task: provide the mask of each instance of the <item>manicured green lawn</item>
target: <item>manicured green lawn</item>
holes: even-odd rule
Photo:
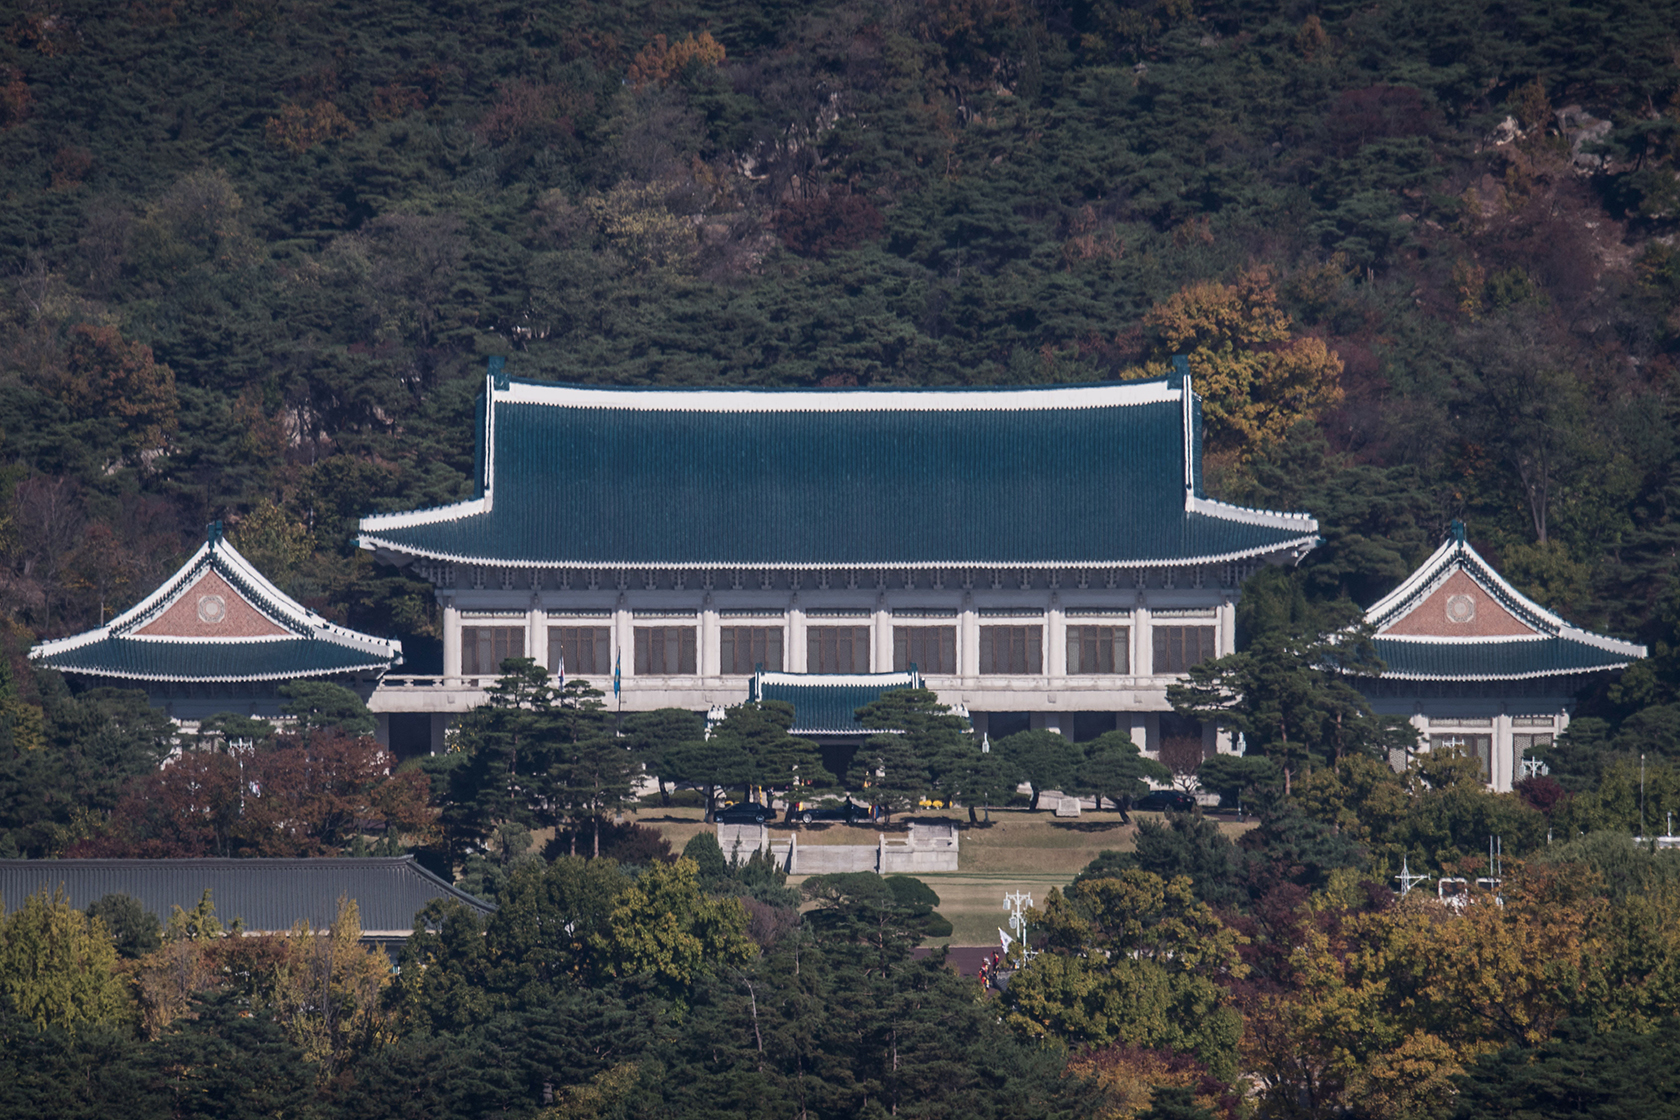
[[[1136,827],[1120,824],[1118,812],[1086,812],[1078,819],[1057,819],[1049,810],[993,809],[990,826],[969,827],[965,810],[921,811],[914,815],[917,820],[950,820],[960,823],[959,872],[919,875],[941,897],[939,912],[953,924],[953,935],[927,944],[979,945],[996,943],[998,927],[1007,924],[1003,895],[1018,890],[1028,892],[1040,906],[1051,887],[1064,887],[1103,850],[1131,850]],[[632,819],[661,831],[678,852],[694,834],[706,829],[699,810],[648,808]],[[830,824],[807,827],[773,825],[774,833],[796,832],[801,844],[875,844],[882,826]],[[1234,839],[1253,825],[1222,820],[1219,827]],[[886,825],[891,835],[904,836],[908,826],[903,816]],[[794,876],[789,884],[797,886],[804,877]],[[1132,814],[1134,820],[1156,814]]]

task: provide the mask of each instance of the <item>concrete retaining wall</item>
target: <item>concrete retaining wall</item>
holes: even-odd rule
[[[726,858],[747,858],[755,851],[765,849],[785,872],[798,875],[868,872],[883,874],[910,874],[958,871],[959,843],[956,826],[912,824],[905,840],[881,834],[873,845],[833,845],[799,844],[797,835],[773,836],[763,825],[719,825],[717,838]]]

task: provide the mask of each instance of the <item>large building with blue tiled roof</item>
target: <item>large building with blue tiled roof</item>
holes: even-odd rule
[[[1567,725],[1574,696],[1596,675],[1619,669],[1646,655],[1646,647],[1582,630],[1519,593],[1467,543],[1463,524],[1455,522],[1450,538],[1402,584],[1370,608],[1365,616],[1386,671],[1360,686],[1378,713],[1407,716],[1431,747],[1452,745],[1479,757],[1488,784],[1503,792],[1525,776],[1524,752],[1551,743]]]
[[[1207,498],[1201,482],[1200,403],[1185,372],[1151,381],[1008,389],[790,391],[597,388],[516,381],[494,369],[478,414],[476,494],[458,505],[364,518],[360,546],[434,583],[446,637],[441,678],[388,677],[372,701],[376,713],[431,713],[434,746],[451,718],[479,702],[505,656],[528,656],[611,690],[616,672],[625,711],[675,706],[702,712],[746,700],[755,673],[842,675],[919,672],[921,681],[994,737],[1031,726],[1085,738],[1119,727],[1152,750],[1167,735],[1198,735],[1213,750],[1214,733],[1173,718],[1164,689],[1193,663],[1231,651],[1237,588],[1259,564],[1293,562],[1318,541],[1311,516],[1245,509]]]

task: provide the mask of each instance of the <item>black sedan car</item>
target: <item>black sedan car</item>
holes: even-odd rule
[[[754,802],[740,802],[718,810],[714,814],[715,822],[729,824],[763,823],[773,818],[773,810]]]
[[[850,823],[872,819],[870,807],[858,805],[848,799],[839,805],[801,804],[790,813],[790,819],[807,824],[818,822],[840,821]]]
[[[1192,795],[1178,790],[1157,790],[1135,800],[1130,807],[1134,810],[1158,812],[1162,811],[1189,812],[1195,810],[1198,804]]]

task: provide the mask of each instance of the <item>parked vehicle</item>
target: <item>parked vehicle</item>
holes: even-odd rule
[[[1193,796],[1180,790],[1157,790],[1135,800],[1131,807],[1134,810],[1159,812],[1163,811],[1188,812],[1195,810],[1198,804]]]
[[[714,818],[717,823],[735,824],[756,823],[761,824],[771,819],[773,815],[772,810],[755,802],[742,802],[729,805],[716,811]]]
[[[828,803],[822,804],[800,802],[790,814],[790,818],[806,824],[830,821],[842,821],[848,823],[870,820],[872,815],[870,807],[857,804],[848,799],[839,804]]]

